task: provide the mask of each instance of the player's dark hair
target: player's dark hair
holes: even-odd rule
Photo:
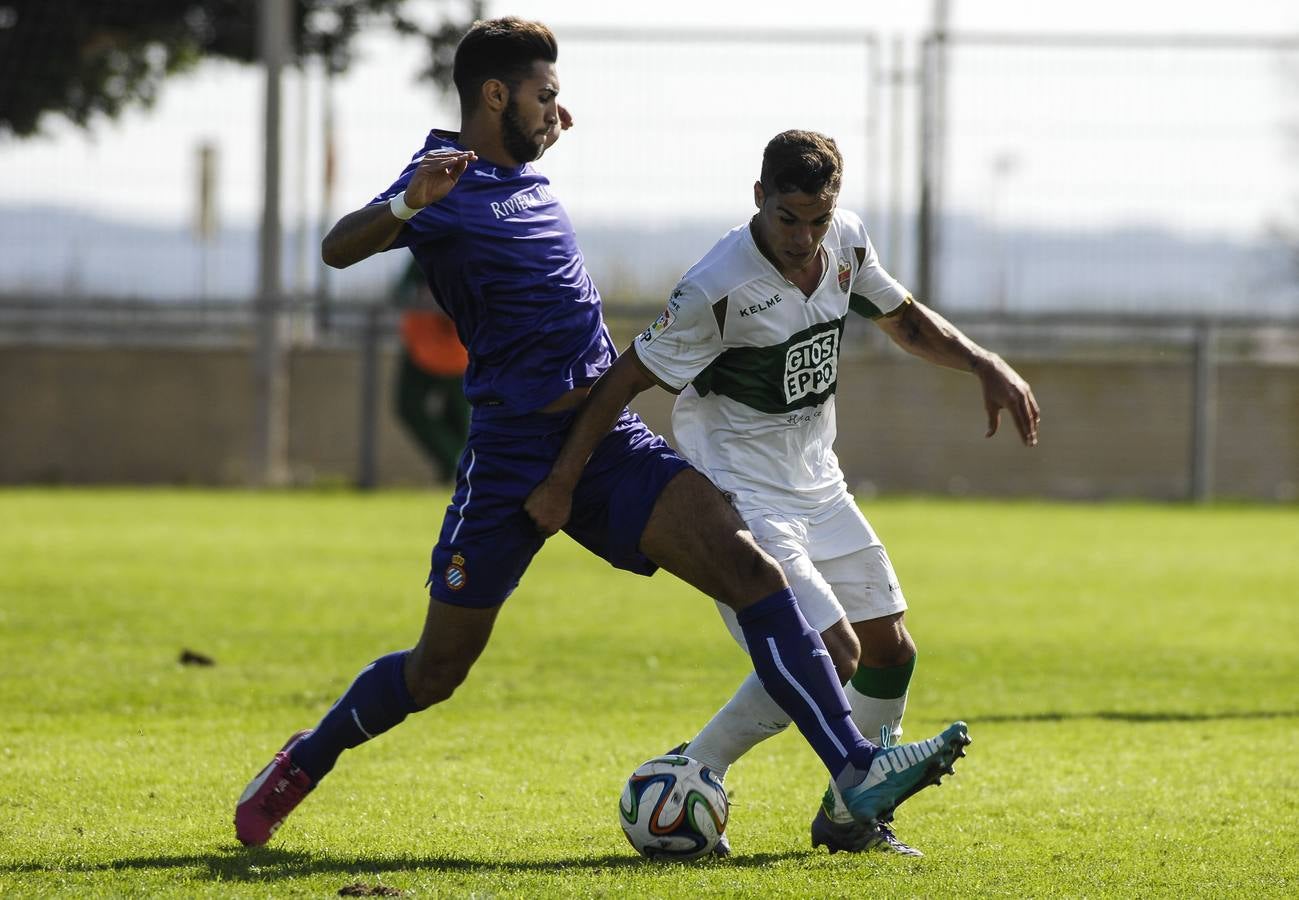
[[[789,130],[779,134],[770,141],[764,151],[760,179],[764,192],[769,194],[799,192],[817,196],[839,192],[843,166],[842,156],[833,138],[816,132],[800,130]]]
[[[463,113],[476,109],[483,83],[490,79],[499,79],[514,88],[538,59],[552,64],[557,61],[557,42],[551,30],[542,23],[511,16],[476,21],[458,44],[454,59],[453,80],[458,92]]]

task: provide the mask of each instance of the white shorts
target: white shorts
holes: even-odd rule
[[[815,631],[822,632],[846,616],[850,624],[900,613],[908,607],[887,552],[850,495],[846,494],[825,509],[811,516],[779,513],[768,510],[739,510],[759,546],[780,564],[797,598],[804,617]],[[734,611],[722,603],[716,605],[733,637],[748,650]]]

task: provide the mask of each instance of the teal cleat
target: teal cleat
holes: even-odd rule
[[[891,820],[896,807],[923,788],[940,783],[943,774],[954,774],[955,759],[965,756],[964,748],[971,743],[966,723],[957,721],[931,739],[878,750],[865,773],[851,766],[840,777],[856,778],[853,782],[840,788],[846,807],[856,821],[872,827]]]

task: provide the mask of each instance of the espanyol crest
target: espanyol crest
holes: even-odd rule
[[[444,579],[447,587],[453,591],[459,591],[466,585],[467,578],[464,566],[466,560],[460,553],[455,553],[444,574]]]

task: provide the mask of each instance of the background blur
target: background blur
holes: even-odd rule
[[[776,131],[801,126],[835,135],[848,162],[841,202],[863,216],[887,267],[916,293],[1028,377],[1043,407],[1043,444],[1029,453],[1005,433],[987,442],[975,381],[927,366],[889,347],[867,322],[853,323],[839,388],[840,458],[854,490],[1081,497],[1247,498],[1294,502],[1299,482],[1299,6],[1279,0],[1201,9],[1171,2],[1056,4],[993,0],[900,4],[818,3],[815,14],[731,3],[371,3],[411,18],[360,14],[349,57],[306,55],[273,15],[287,0],[248,2],[245,26],[262,37],[250,63],[211,57],[163,80],[154,104],[87,116],[84,128],[50,112],[31,134],[0,130],[0,483],[423,483],[430,471],[395,423],[389,395],[396,344],[394,291],[406,254],[386,254],[339,273],[318,262],[319,238],[339,216],[365,203],[394,179],[432,126],[457,127],[457,109],[422,72],[476,13],[547,20],[559,36],[562,97],[577,125],[540,164],[570,212],[620,345],[654,316],[674,282],[724,231],[747,218],[763,145]],[[52,57],[67,58],[57,3],[0,0],[0,43],[0,81],[1,113]],[[296,11],[344,18],[364,3],[301,0]],[[666,430],[670,397],[650,395],[640,405],[650,423]],[[407,32],[418,30],[444,34],[440,45]],[[45,30],[25,28],[44,8]]]

